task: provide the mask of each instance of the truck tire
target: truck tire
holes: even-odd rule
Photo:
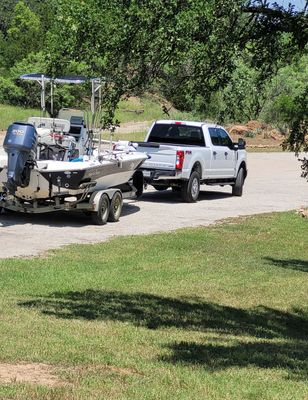
[[[133,178],[133,185],[136,189],[136,197],[138,198],[143,194],[144,180],[144,179],[142,171],[138,170],[134,173]]]
[[[244,179],[244,169],[242,168],[240,168],[237,175],[235,182],[235,183],[232,187],[232,195],[235,196],[242,196],[243,191]]]
[[[193,171],[190,176],[189,180],[182,183],[181,192],[182,200],[189,203],[196,202],[199,196],[200,188],[200,175],[197,171]]]
[[[168,189],[170,187],[166,185],[153,185],[154,188],[158,191],[163,191]]]
[[[117,222],[119,219],[121,214],[123,202],[123,199],[121,194],[118,190],[113,196],[110,204],[110,208],[108,220],[110,222]]]
[[[94,224],[99,225],[105,225],[107,222],[109,216],[110,206],[110,202],[108,196],[104,192],[100,198],[98,206],[98,210],[91,213],[91,217]]]

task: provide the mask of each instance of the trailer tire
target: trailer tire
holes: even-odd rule
[[[190,176],[189,180],[185,181],[182,182],[181,193],[182,198],[184,202],[193,203],[191,202],[196,202],[199,196],[200,188],[200,175],[197,171],[193,171]]]
[[[238,172],[235,182],[235,183],[232,187],[232,195],[235,196],[242,196],[243,191],[244,179],[244,169],[241,167]]]
[[[110,222],[116,222],[119,220],[121,213],[123,204],[123,200],[122,195],[118,190],[113,196],[111,200],[110,207],[109,215],[108,220]]]
[[[91,213],[91,217],[94,224],[99,225],[105,225],[107,222],[109,216],[110,206],[110,202],[108,197],[107,194],[103,193],[100,198],[97,211]]]

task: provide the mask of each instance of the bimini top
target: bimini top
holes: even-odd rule
[[[20,76],[21,79],[35,81],[41,82],[43,80],[46,82],[60,83],[65,84],[81,84],[89,81],[99,83],[101,79],[97,78],[87,78],[83,76],[69,76],[57,77],[53,78],[40,73],[32,73],[30,74],[25,74]]]

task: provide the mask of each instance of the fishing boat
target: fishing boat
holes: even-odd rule
[[[4,151],[0,157],[0,207],[14,211],[35,213],[61,210],[80,209],[89,213],[96,224],[105,224],[108,219],[112,221],[118,220],[121,212],[123,197],[133,197],[141,194],[143,185],[143,176],[138,169],[147,156],[142,153],[137,152],[135,148],[127,142],[125,146],[121,146],[121,150],[117,150],[110,144],[109,149],[102,149],[100,139],[95,143],[93,136],[93,122],[95,118],[95,95],[100,89],[100,81],[95,78],[90,80],[92,87],[91,109],[92,123],[87,122],[85,114],[80,111],[68,109],[61,109],[57,118],[46,117],[45,96],[46,82],[51,84],[51,100],[53,96],[53,85],[57,83],[78,84],[90,81],[82,77],[68,77],[52,79],[41,74],[27,74],[20,78],[37,81],[41,87],[41,99],[42,117],[30,117],[27,123],[16,122],[9,126],[3,144]],[[51,115],[53,106],[51,101]]]

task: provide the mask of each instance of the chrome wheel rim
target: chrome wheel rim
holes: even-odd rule
[[[193,198],[196,199],[194,198],[198,197],[199,191],[199,183],[197,178],[194,178],[192,183],[191,192]]]

